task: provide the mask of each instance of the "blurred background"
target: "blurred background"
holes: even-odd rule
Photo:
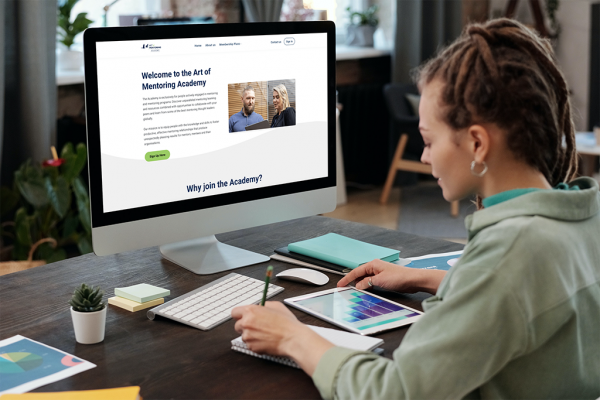
[[[338,111],[337,132],[339,140],[338,209],[327,216],[372,224],[428,236],[465,241],[463,218],[474,210],[469,200],[451,207],[442,197],[427,171],[409,162],[418,161],[422,147],[416,128],[418,121],[418,93],[411,83],[410,71],[458,36],[465,24],[500,17],[514,18],[526,24],[551,41],[570,87],[583,174],[597,177],[600,148],[592,132],[600,123],[600,2],[588,0],[1,0],[0,5],[0,118],[0,177],[2,188],[0,257],[3,262],[31,259],[49,262],[91,251],[85,144],[84,74],[82,56],[82,32],[89,27],[176,24],[239,23],[331,20],[336,23],[336,60]],[[399,150],[402,134],[406,134],[406,140]]]

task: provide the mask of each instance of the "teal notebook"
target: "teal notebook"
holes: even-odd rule
[[[288,244],[288,251],[297,253],[353,269],[363,264],[376,259],[391,262],[399,259],[399,255],[400,251],[371,244],[333,233],[330,233],[325,235],[311,239],[294,243]]]
[[[131,286],[122,288],[115,288],[114,292],[116,296],[122,297],[136,302],[143,303],[163,297],[170,295],[170,290],[165,289],[148,284],[139,284]]]

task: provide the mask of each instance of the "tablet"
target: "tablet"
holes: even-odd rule
[[[388,300],[373,294],[350,287],[345,287],[316,292],[311,294],[285,299],[284,303],[352,332],[364,335],[369,335],[388,330],[413,323],[421,316],[422,312]]]

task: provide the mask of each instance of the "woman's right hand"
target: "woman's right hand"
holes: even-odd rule
[[[414,293],[420,291],[435,294],[446,272],[439,270],[428,270],[412,268],[396,265],[377,259],[360,266],[349,273],[337,283],[338,287],[346,286],[353,281],[355,281],[355,288],[363,290],[370,288],[369,281],[374,286],[388,290],[404,293]]]

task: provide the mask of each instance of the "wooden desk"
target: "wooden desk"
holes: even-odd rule
[[[147,320],[145,311],[132,313],[109,305],[105,341],[95,345],[77,345],[74,336],[68,302],[75,287],[83,282],[101,286],[110,297],[114,288],[140,283],[147,283],[171,289],[170,300],[230,272],[206,276],[196,275],[161,258],[157,247],[100,258],[91,254],[0,277],[0,340],[19,334],[57,348],[96,364],[96,368],[35,390],[40,391],[80,390],[139,385],[144,399],[167,398],[183,399],[204,398],[258,398],[263,399],[320,398],[311,380],[303,371],[238,353],[230,350],[230,341],[237,336],[232,319],[207,333],[166,319]],[[267,255],[272,254],[274,249],[292,242],[334,232],[381,245],[400,249],[402,257],[459,250],[464,246],[454,243],[425,238],[372,226],[321,217],[311,217],[302,219],[238,231],[216,236],[223,242]],[[317,287],[275,279],[273,283],[285,287],[285,291],[272,299],[277,300],[334,287],[340,276],[331,274],[328,285]],[[408,328],[400,328],[377,336],[385,340],[385,356],[389,358],[402,339]],[[384,296],[412,307],[422,309],[420,304],[428,295],[421,293],[409,296],[385,291]],[[234,270],[241,274],[263,279],[267,263]],[[301,311],[292,310],[302,322],[323,326],[334,327]],[[294,266],[280,262],[271,261],[276,273]]]

